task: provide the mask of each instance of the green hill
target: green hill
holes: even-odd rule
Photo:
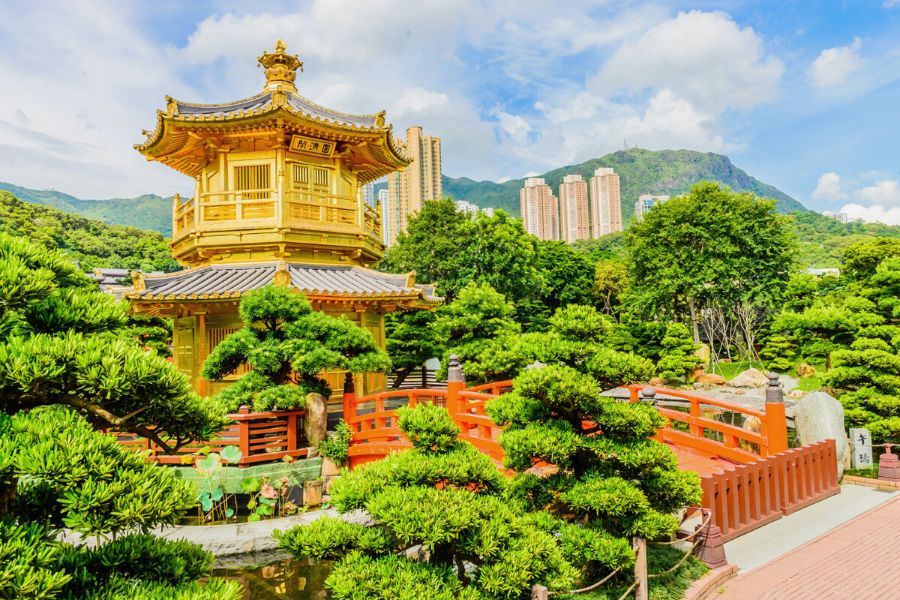
[[[8,191],[18,198],[30,203],[53,207],[66,212],[76,214],[110,224],[126,225],[159,232],[168,237],[171,236],[172,216],[172,199],[152,194],[148,194],[132,198],[97,200],[80,199],[64,193],[52,190],[36,190],[18,186],[0,181],[0,190]]]
[[[53,208],[23,201],[7,192],[0,190],[0,232],[26,237],[49,247],[59,249],[78,262],[82,270],[89,271],[98,267],[136,269],[144,271],[174,271],[180,267],[171,256],[169,247],[161,233],[120,225],[111,225]]]
[[[759,181],[733,165],[727,156],[686,150],[669,150],[653,151],[635,148],[616,152],[576,165],[559,168],[541,175],[556,194],[564,175],[575,173],[581,174],[587,182],[598,167],[612,167],[620,177],[623,220],[627,223],[633,215],[634,203],[641,194],[665,194],[673,196],[686,193],[694,183],[704,180],[719,182],[737,191],[749,191],[778,201],[778,210],[784,213],[807,210],[799,202],[772,186]],[[458,200],[466,200],[480,206],[502,208],[514,215],[519,215],[519,191],[524,184],[524,178],[513,180],[500,184],[488,181],[477,182],[467,178],[452,178],[444,176],[442,180],[444,194]]]

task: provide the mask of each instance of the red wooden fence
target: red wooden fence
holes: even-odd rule
[[[820,442],[769,456],[764,460],[737,466],[732,470],[703,477],[701,481],[703,493],[702,505],[712,512],[712,522],[719,527],[726,541],[771,522],[811,504],[840,492],[837,477],[835,443],[833,439]]]
[[[225,446],[237,446],[243,455],[237,465],[244,465],[281,460],[287,456],[298,458],[308,455],[304,431],[305,410],[297,410],[270,412],[252,412],[246,407],[241,407],[241,412],[227,415],[233,422],[213,439],[203,442],[196,442],[179,449],[178,454],[168,455],[155,443],[148,439],[136,435],[122,433],[116,434],[121,445],[151,452],[150,458],[162,464],[182,464],[183,458],[192,454],[202,448],[209,447],[209,452],[220,452]]]

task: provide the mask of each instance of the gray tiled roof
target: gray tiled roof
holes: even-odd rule
[[[271,105],[272,97],[272,92],[265,92],[253,97],[229,103],[217,104],[198,104],[176,101],[178,114],[188,116],[219,116],[224,117],[240,112],[268,109]],[[346,125],[366,127],[373,127],[375,123],[375,115],[354,115],[341,113],[318,105],[305,98],[289,92],[287,98],[288,103],[292,110],[304,115],[319,119],[325,119]]]
[[[213,265],[166,275],[150,275],[143,277],[146,289],[127,291],[126,297],[140,299],[234,297],[271,283],[280,264],[271,262],[251,265]],[[434,288],[430,285],[407,286],[407,276],[383,273],[359,267],[297,264],[281,265],[281,269],[286,267],[293,286],[309,295],[347,296],[352,297],[385,296],[416,296],[435,301]]]

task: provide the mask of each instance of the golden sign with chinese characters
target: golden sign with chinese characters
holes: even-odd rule
[[[325,141],[298,135],[294,135],[291,139],[290,146],[290,151],[303,152],[323,156],[330,156],[334,153],[335,143],[330,141]]]

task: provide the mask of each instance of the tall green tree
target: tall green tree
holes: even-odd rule
[[[259,411],[305,407],[308,393],[318,393],[328,397],[331,391],[322,376],[322,372],[341,369],[354,373],[386,372],[390,367],[390,361],[386,353],[378,349],[371,333],[345,317],[335,318],[313,309],[304,295],[289,287],[269,285],[251,292],[241,299],[239,314],[244,326],[218,344],[205,361],[202,371],[203,378],[216,381],[234,372],[244,363],[252,369],[218,395],[229,411],[235,411],[243,404]]]
[[[739,345],[752,355],[760,312],[775,307],[789,276],[794,244],[785,218],[775,214],[775,201],[760,199],[751,194],[733,192],[714,183],[701,183],[694,186],[690,193],[658,206],[647,214],[642,222],[634,224],[626,235],[630,257],[631,291],[637,306],[648,316],[671,319],[686,316],[693,327],[694,341],[698,343],[705,310],[714,319],[725,318],[735,320],[739,336],[722,341],[724,346]],[[709,326],[706,337],[721,337]]]
[[[168,542],[140,534],[157,525],[175,523],[193,503],[194,490],[171,471],[146,461],[146,456],[122,448],[114,437],[96,432],[94,427],[111,427],[152,437],[168,452],[193,439],[207,439],[226,425],[220,409],[194,395],[185,376],[153,351],[143,351],[126,327],[126,309],[79,272],[61,253],[0,233],[0,598],[113,598],[150,597],[237,598],[238,585],[214,580],[202,587],[196,580],[208,572],[213,557],[194,544]],[[59,541],[63,529],[114,540],[95,550]]]
[[[432,358],[436,358],[442,356],[442,348],[432,331],[432,326],[435,321],[435,313],[428,310],[413,310],[389,313],[385,318],[385,325],[387,342],[386,346],[395,374],[394,387],[399,388],[406,378],[414,371],[423,367],[426,361]]]
[[[514,306],[488,284],[469,283],[454,301],[439,308],[432,329],[435,338],[444,351],[441,376],[445,376],[450,356],[455,354],[466,366],[466,375],[471,383],[480,383],[503,378],[514,368],[514,363],[509,362],[510,356],[500,349],[509,344],[508,339],[515,336],[521,331],[521,327],[514,319]]]
[[[472,217],[458,212],[450,199],[426,202],[421,211],[410,218],[406,231],[399,235],[396,243],[387,253],[379,268],[393,272],[415,271],[419,280],[436,283],[438,292],[450,303],[469,282],[489,284],[515,304],[525,306],[537,301],[544,284],[543,275],[536,266],[538,239],[526,233],[520,221],[501,211],[490,217],[482,213]],[[526,309],[523,314],[530,315],[534,309]]]

